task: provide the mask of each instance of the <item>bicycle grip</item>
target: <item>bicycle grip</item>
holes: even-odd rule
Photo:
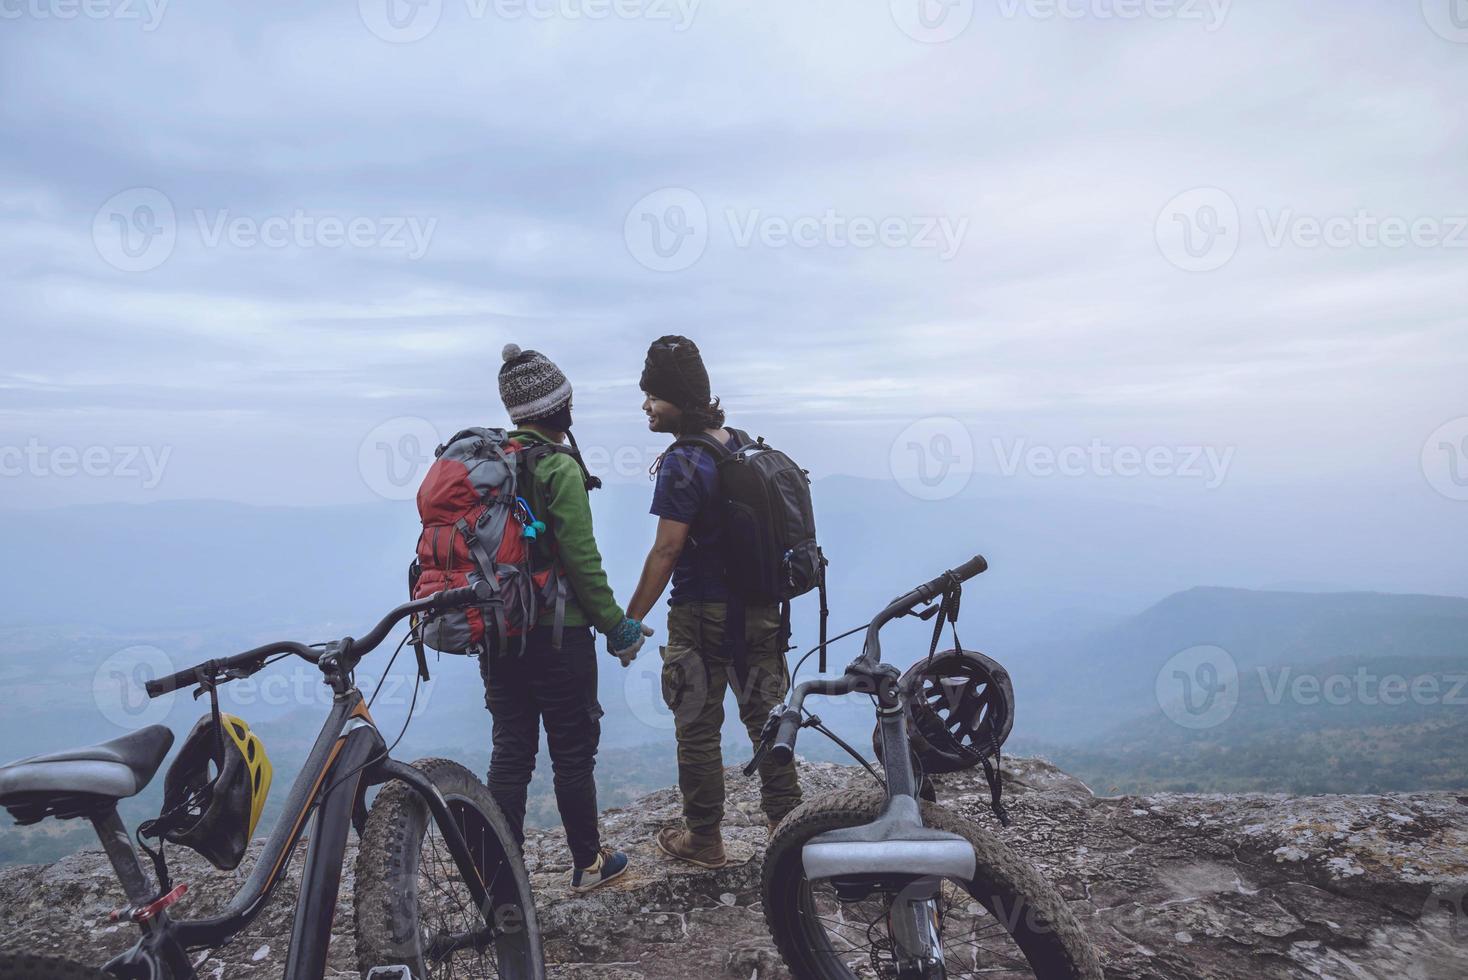
[[[187,669],[164,677],[151,679],[144,683],[145,692],[149,698],[156,698],[185,686],[189,686],[197,682],[197,667]]]
[[[787,709],[781,718],[774,742],[769,752],[769,756],[774,763],[781,766],[788,765],[793,759],[797,732],[801,725],[800,712],[794,709]]]
[[[973,558],[952,570],[952,574],[961,582],[980,574],[987,570],[988,566],[986,559],[981,555],[977,555]]]
[[[433,597],[433,608],[438,611],[457,608],[472,604],[491,601],[493,597],[492,588],[482,578],[463,587],[441,591]]]

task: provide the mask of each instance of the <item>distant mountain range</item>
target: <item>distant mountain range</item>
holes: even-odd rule
[[[1144,612],[1066,649],[1040,654],[1052,672],[1041,697],[1020,687],[1019,742],[1027,751],[1043,751],[1104,790],[1375,792],[1468,787],[1468,603],[1465,598],[1368,593],[1312,594],[1198,588],[1168,597]]]

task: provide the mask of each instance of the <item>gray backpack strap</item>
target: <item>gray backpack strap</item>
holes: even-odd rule
[[[553,570],[547,580],[543,596],[544,601],[549,605],[553,603],[554,613],[551,645],[554,650],[561,649],[568,589],[566,578]]]
[[[492,595],[489,605],[493,616],[499,643],[498,650],[505,651],[508,638],[508,630],[504,609],[504,601],[500,591],[493,556],[489,554],[473,529],[465,519],[461,518],[454,525],[465,541],[482,577],[490,587]]]

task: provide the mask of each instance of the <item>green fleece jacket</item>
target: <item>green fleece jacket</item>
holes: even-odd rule
[[[565,572],[569,587],[564,621],[567,626],[592,626],[601,633],[610,634],[626,616],[610,588],[594,536],[590,503],[581,468],[573,457],[564,452],[546,455],[538,464],[530,485],[518,488],[537,518],[546,524],[548,531],[533,542],[536,565],[544,567],[557,558]],[[530,430],[516,429],[509,436],[522,444],[549,442],[543,436]],[[540,624],[553,623],[555,611],[552,607],[541,615]]]

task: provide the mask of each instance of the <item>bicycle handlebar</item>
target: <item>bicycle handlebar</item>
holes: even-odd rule
[[[853,693],[860,679],[849,674],[840,678],[830,679],[816,679],[799,684],[790,704],[777,706],[774,710],[779,719],[769,752],[771,758],[777,765],[787,765],[793,758],[795,744],[799,728],[802,727],[801,708],[804,698],[810,694],[817,694],[833,696]]]
[[[788,764],[793,760],[796,737],[801,724],[800,711],[795,709],[788,709],[783,713],[770,753],[770,758],[775,764],[783,766]]]
[[[986,559],[981,555],[977,555],[958,567],[949,570],[892,601],[888,606],[871,621],[861,659],[869,665],[880,662],[880,651],[879,630],[889,621],[908,612],[920,602],[927,602],[943,594],[950,586],[959,584],[987,570],[988,566]]]
[[[167,676],[146,681],[144,687],[149,698],[156,698],[177,689],[219,679],[231,671],[259,669],[267,658],[281,654],[291,654],[314,664],[319,663],[323,651],[295,641],[280,641],[262,646],[226,658],[210,660]],[[390,612],[361,639],[345,638],[341,643],[356,659],[374,650],[398,623],[409,616],[418,613],[430,614],[490,600],[491,596],[487,584],[481,580],[475,584],[451,590],[444,590],[399,606]]]
[[[979,554],[956,568],[947,571],[894,600],[872,620],[868,628],[866,645],[857,663],[870,667],[880,662],[879,630],[890,620],[907,613],[920,602],[927,602],[941,595],[950,588],[984,572],[988,567],[986,559]],[[795,744],[802,722],[801,711],[804,699],[811,694],[837,696],[853,693],[864,678],[849,667],[847,673],[839,679],[817,679],[805,682],[797,686],[788,705],[777,706],[774,712],[779,719],[769,751],[770,759],[778,765],[786,765],[793,760]]]

